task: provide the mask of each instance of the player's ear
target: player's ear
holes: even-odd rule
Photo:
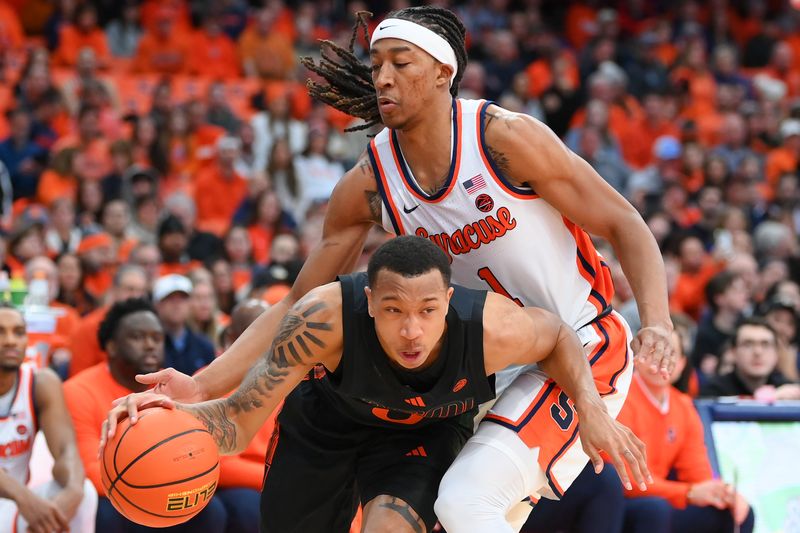
[[[373,309],[372,292],[370,288],[365,286],[364,290],[367,297],[368,305],[368,312],[369,316],[374,318],[375,314],[374,315]]]
[[[448,305],[451,298],[454,293],[454,289],[451,285],[450,287],[448,287],[446,294],[446,298]]]
[[[436,83],[437,86],[444,85],[449,89],[450,85],[450,79],[453,74],[454,70],[452,66],[444,63],[438,63],[438,69],[439,75],[437,76]]]
[[[116,355],[116,346],[114,341],[112,340],[108,340],[105,347],[105,350],[109,357],[115,357]]]

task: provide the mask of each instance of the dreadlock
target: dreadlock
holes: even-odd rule
[[[353,51],[358,34],[361,28],[368,44],[370,39],[369,32],[366,21],[373,13],[362,11],[357,13],[348,48],[344,48],[329,40],[322,40],[322,51],[318,65],[311,57],[304,57],[300,60],[306,68],[324,78],[325,84],[310,80],[306,83],[312,97],[346,114],[363,119],[364,123],[347,129],[346,131],[364,130],[381,123],[380,115],[370,66],[361,62]],[[466,28],[453,12],[433,5],[407,8],[389,13],[386,17],[407,20],[421,25],[440,35],[449,43],[455,54],[458,70],[450,88],[451,95],[455,97],[467,63],[467,55],[465,45]],[[334,55],[326,53],[326,48],[330,48]]]

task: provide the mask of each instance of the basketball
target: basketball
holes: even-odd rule
[[[117,510],[130,520],[149,527],[166,527],[185,522],[202,510],[214,494],[219,476],[219,456],[216,444],[204,425],[190,414],[180,410],[149,408],[140,412],[137,423],[130,426],[128,417],[119,423],[114,437],[105,445],[101,467],[101,477],[106,496]]]

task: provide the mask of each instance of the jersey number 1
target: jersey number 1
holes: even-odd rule
[[[493,292],[506,297],[511,300],[519,306],[523,308],[523,304],[519,299],[512,296],[509,293],[497,279],[493,272],[487,267],[482,267],[477,272],[478,276],[489,285]]]

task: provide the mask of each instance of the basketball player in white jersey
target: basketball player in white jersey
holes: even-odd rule
[[[94,532],[97,497],[95,490],[85,478],[69,416],[64,402],[60,380],[54,372],[47,368],[38,370],[32,365],[23,363],[27,341],[26,327],[22,314],[12,306],[0,305],[0,531],[43,533],[69,531]],[[29,489],[30,465],[34,439],[40,428],[43,432],[53,458],[52,479]]]
[[[393,13],[377,27],[371,39],[371,65],[363,65],[351,51],[334,46],[318,66],[308,60],[304,64],[326,80],[309,86],[313,96],[372,125],[387,126],[371,141],[366,154],[343,178],[331,197],[322,241],[310,255],[290,294],[256,321],[228,351],[193,379],[169,369],[140,378],[142,382],[156,384],[156,391],[186,402],[221,396],[240,382],[246,371],[268,347],[280,318],[303,293],[353,268],[371,226],[377,223],[396,233],[425,236],[443,248],[452,260],[454,281],[465,286],[496,291],[523,305],[534,305],[553,311],[577,330],[592,365],[592,371],[608,412],[615,416],[623,404],[632,373],[630,346],[654,371],[667,375],[674,363],[669,342],[670,324],[664,268],[657,244],[638,213],[583,160],[568,150],[545,125],[526,115],[508,112],[489,102],[454,99],[466,64],[465,28],[451,11],[426,5]],[[513,531],[519,528],[531,506],[518,507],[523,498],[560,497],[587,463],[587,453],[597,472],[603,467],[598,451],[610,435],[598,434],[587,407],[573,404],[545,374],[525,368],[502,395],[443,480],[436,512],[448,532]],[[610,308],[613,287],[608,269],[585,231],[607,238],[615,250],[635,293],[643,326],[632,340],[625,321]],[[621,462],[632,460],[631,453],[613,459],[624,485],[630,484]]]

